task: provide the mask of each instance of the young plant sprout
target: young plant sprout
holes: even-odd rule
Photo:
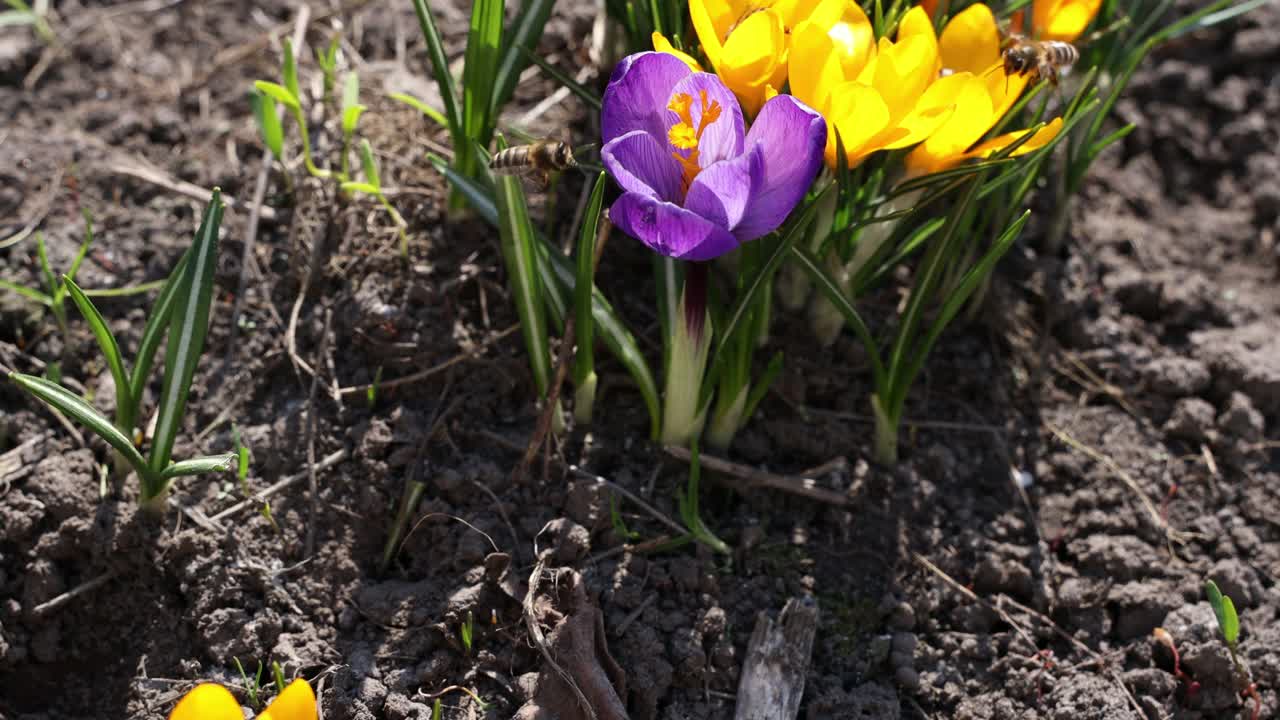
[[[197,686],[185,695],[168,715],[168,720],[244,720],[244,714],[234,696],[223,686],[211,683],[204,683]],[[256,716],[258,720],[316,720],[318,713],[316,698],[313,690],[305,680],[299,678],[283,688],[261,713]],[[278,686],[282,681],[282,677],[277,676]]]
[[[177,477],[229,470],[238,458],[234,453],[172,461],[172,452],[208,330],[217,254],[217,239],[223,210],[219,190],[215,189],[194,241],[166,283],[152,309],[130,374],[117,342],[108,325],[88,296],[67,277],[62,278],[72,299],[91,328],[114,380],[116,391],[116,416],[113,422],[78,395],[47,379],[12,372],[8,377],[21,388],[94,432],[115,450],[120,471],[131,469],[139,476],[141,492],[139,501],[143,508],[156,514],[162,511],[171,482]],[[145,457],[135,444],[134,428],[156,351],[167,332],[165,374],[150,453]]]
[[[1223,594],[1214,581],[1208,579],[1205,583],[1205,590],[1216,617],[1224,642],[1228,648],[1237,677],[1241,687],[1240,695],[1251,700],[1253,704],[1251,720],[1259,720],[1261,709],[1261,699],[1258,694],[1257,686],[1246,664],[1241,660],[1237,649],[1240,631],[1239,619],[1233,602],[1230,597]]]

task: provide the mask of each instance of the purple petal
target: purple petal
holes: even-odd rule
[[[669,146],[662,144],[651,135],[642,130],[635,130],[612,140],[601,149],[601,160],[617,183],[626,191],[674,202],[680,200],[682,171],[679,163],[671,154]]]
[[[604,144],[635,130],[643,130],[661,141],[665,141],[670,112],[666,109],[672,90],[680,80],[691,74],[690,68],[674,55],[656,52],[640,52],[626,57],[616,65],[603,97],[601,118],[602,138]]]
[[[747,152],[735,158],[719,162],[700,172],[691,185],[684,202],[685,208],[731,231],[740,240],[746,239],[735,231],[747,210],[749,201],[759,190],[763,179],[764,165],[764,149],[757,145]]]
[[[716,75],[708,73],[692,73],[678,82],[671,90],[670,95],[687,94],[693,99],[690,114],[695,131],[700,125],[703,112],[701,93],[706,91],[707,107],[714,103],[720,106],[720,117],[706,126],[698,144],[698,164],[702,169],[720,161],[742,155],[744,143],[744,122],[741,108],[736,97]],[[680,121],[675,112],[667,111],[663,137],[669,128]]]
[[[808,190],[822,164],[827,135],[826,123],[822,116],[790,95],[779,95],[766,103],[747,134],[746,141],[748,147],[761,147],[764,155],[763,179],[758,193],[751,199],[744,217],[733,233],[744,241],[762,236],[780,226]]]
[[[716,224],[672,203],[662,201],[636,193],[627,192],[610,207],[609,216],[613,224],[662,255],[684,260],[710,260],[732,250],[739,244],[731,233]]]

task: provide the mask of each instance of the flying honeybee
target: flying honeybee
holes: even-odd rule
[[[1031,75],[1031,82],[1041,79],[1047,79],[1052,85],[1057,86],[1060,74],[1066,72],[1079,58],[1079,51],[1070,43],[1059,41],[1044,41],[1032,40],[1018,34],[1011,34],[1007,40],[1007,45],[1002,53],[1003,67],[1006,75]]]
[[[551,174],[578,167],[572,148],[565,142],[547,138],[530,144],[510,147],[495,154],[489,164],[489,168],[498,174],[530,175],[538,179],[543,187],[549,184]]]

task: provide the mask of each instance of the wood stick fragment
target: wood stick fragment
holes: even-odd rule
[[[814,478],[785,476],[772,473],[705,454],[699,453],[699,462],[704,468],[733,476],[746,481],[745,485],[733,483],[726,483],[737,489],[769,488],[782,491],[842,507],[849,504],[849,498],[844,494],[816,486]],[[693,455],[688,449],[675,446],[667,446],[663,448],[668,455],[690,463]],[[707,480],[718,481],[714,475],[707,475]]]
[[[796,717],[804,690],[807,671],[810,662],[812,646],[818,625],[819,611],[817,600],[811,596],[789,598],[776,622],[764,612],[759,613],[748,647],[738,687],[734,720],[790,720]]]

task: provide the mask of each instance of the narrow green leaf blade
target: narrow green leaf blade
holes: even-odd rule
[[[134,414],[128,373],[117,342],[106,321],[93,303],[69,276],[63,276],[64,286],[90,328],[109,367],[115,387],[116,406],[116,417],[122,431],[131,433]]]
[[[449,123],[447,118],[441,113],[417,98],[407,93],[394,92],[387,95],[392,99],[407,105],[416,109],[438,125],[444,128],[449,128]]]
[[[555,0],[526,0],[505,38],[496,75],[493,99],[492,116],[497,118],[503,106],[509,101],[513,94],[521,73],[528,64],[525,54],[521,50],[533,51],[537,45],[550,16]]]
[[[575,357],[574,374],[575,384],[582,384],[594,370],[594,322],[592,312],[592,292],[594,281],[596,243],[606,181],[605,172],[598,175],[591,193],[580,231],[577,248],[576,276],[574,290],[574,302],[577,351]]]
[[[39,291],[23,286],[11,281],[0,279],[0,289],[8,290],[18,294],[28,299],[46,306],[51,306],[54,300],[49,296]]]
[[[293,98],[299,101],[301,97],[297,73],[296,63],[291,40],[286,38],[283,43],[283,54],[282,75],[284,87],[288,89]]]
[[[178,288],[172,313],[166,355],[164,385],[161,396],[149,465],[153,473],[160,474],[168,466],[173,447],[185,408],[194,374],[208,330],[218,246],[218,235],[223,209],[219,190],[215,188],[194,242]]]
[[[520,48],[526,59],[537,65],[549,76],[568,89],[596,112],[601,111],[602,105],[600,96],[574,80],[547,62],[536,54]]]
[[[264,145],[278,158],[282,157],[283,147],[283,129],[276,106],[276,101],[271,95],[256,89],[251,95],[251,103],[254,114]]]
[[[340,191],[347,193],[359,193],[375,195],[379,192],[379,188],[369,183],[354,181],[340,183]]]
[[[498,68],[502,30],[504,7],[504,0],[475,0],[473,4],[462,78],[463,104],[463,124],[467,140],[483,146],[488,145],[491,122],[492,99],[496,89],[494,83]]]
[[[413,0],[413,4],[425,42],[432,68],[444,106],[444,115],[451,133],[457,142],[462,129],[462,119],[458,109],[456,94],[442,40],[430,10],[427,6],[426,0]]]
[[[94,233],[91,213],[86,208],[82,212],[86,224],[84,238],[70,267],[66,276],[74,280],[81,266],[94,239]]]
[[[380,189],[381,185],[379,169],[371,146],[367,139],[362,139],[360,148],[362,165],[365,175],[366,181],[376,189]]]
[[[358,75],[355,71],[347,72],[344,82],[342,101],[342,108],[344,116],[349,109],[359,105],[359,92],[360,88]]]
[[[161,478],[167,481],[180,476],[189,476],[210,473],[225,472],[236,466],[239,456],[235,453],[226,453],[221,455],[199,457],[172,463],[161,474]]]
[[[10,373],[9,378],[23,389],[70,418],[81,424],[99,436],[121,454],[141,476],[145,476],[148,469],[145,460],[126,435],[116,428],[108,418],[77,395],[57,384],[43,378],[17,373]]]
[[[254,86],[258,91],[287,106],[292,110],[300,110],[300,104],[297,98],[286,88],[278,84],[265,81],[255,81]]]
[[[541,280],[537,270],[538,260],[534,252],[535,239],[533,226],[529,218],[524,191],[520,178],[507,175],[499,178],[496,184],[497,190],[498,224],[504,261],[521,323],[522,332],[539,395],[545,398],[550,384],[550,352]],[[499,148],[505,146],[500,139]]]
[[[599,289],[593,287],[592,312],[596,331],[614,356],[627,368],[643,397],[650,417],[651,438],[658,438],[661,419],[659,395],[655,379],[634,336]],[[549,306],[556,300],[564,308],[575,284],[575,268],[568,258],[554,248],[544,239],[540,239],[536,246],[540,261],[539,269],[543,274],[544,288],[556,291],[544,293]],[[431,157],[432,164],[461,192],[478,215],[494,226],[498,226],[498,211],[493,199],[479,184],[449,168],[440,157]]]
[[[139,407],[146,382],[153,364],[156,352],[168,326],[178,289],[191,253],[189,249],[174,267],[153,304],[143,331],[130,380],[133,407]]]
[[[351,136],[354,132],[357,126],[359,119],[366,109],[364,105],[355,105],[345,109],[342,116],[342,131],[345,136]]]

